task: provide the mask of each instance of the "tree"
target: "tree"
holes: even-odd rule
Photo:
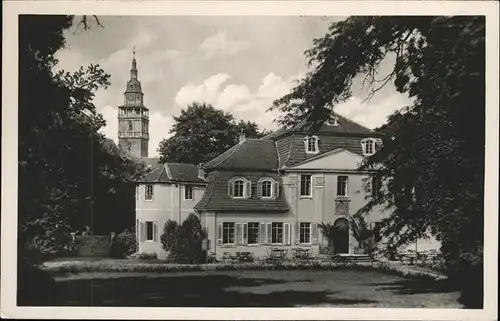
[[[254,122],[244,121],[236,122],[233,115],[214,108],[211,104],[193,102],[186,110],[182,110],[180,116],[174,118],[175,122],[170,131],[173,135],[167,139],[163,139],[159,144],[160,162],[175,162],[197,164],[206,162],[216,157],[237,143],[239,135],[242,131],[247,137],[258,138],[262,137],[266,132],[260,133],[257,126]]]
[[[396,247],[410,242],[430,231],[442,244],[442,251],[445,256],[450,277],[462,277],[462,300],[469,307],[482,307],[482,273],[483,217],[485,82],[485,18],[463,16],[429,17],[350,17],[343,21],[333,23],[324,37],[314,40],[313,47],[305,53],[312,70],[289,94],[275,101],[273,108],[285,113],[278,122],[288,126],[303,120],[309,121],[313,132],[328,118],[334,106],[348,98],[353,80],[358,75],[364,76],[364,83],[371,87],[368,99],[382,87],[392,82],[398,91],[413,99],[414,103],[391,116],[387,124],[380,129],[385,133],[382,150],[367,159],[361,168],[375,170],[379,184],[377,197],[373,198],[361,212],[366,214],[375,206],[384,206],[393,213],[384,223],[383,231],[389,239],[389,245]],[[387,57],[395,58],[393,69],[387,77],[379,78],[377,74],[380,64]]]
[[[108,87],[110,77],[97,65],[91,65],[71,73],[61,71],[54,74],[53,67],[58,63],[53,54],[65,45],[63,31],[71,27],[73,16],[64,16],[29,15],[20,17],[19,34],[19,171],[18,216],[19,258],[23,263],[26,258],[29,264],[62,252],[70,241],[69,232],[89,226],[93,229],[97,222],[110,214],[103,212],[104,204],[109,204],[110,194],[128,195],[133,201],[132,179],[142,173],[134,160],[126,158],[109,148],[109,141],[97,132],[105,123],[101,115],[97,113],[92,101],[96,90]],[[125,213],[114,213],[121,216]]]
[[[177,262],[184,263],[202,263],[206,258],[206,253],[202,249],[202,240],[207,237],[206,231],[202,228],[200,220],[195,214],[190,214],[180,226],[176,221],[169,220],[165,223],[164,232],[161,237],[162,246],[165,251],[169,252],[169,258]]]
[[[351,215],[347,217],[351,233],[358,243],[358,248],[363,249],[366,253],[371,254],[373,250],[373,245],[372,241],[373,231],[370,229],[363,216],[359,214]]]

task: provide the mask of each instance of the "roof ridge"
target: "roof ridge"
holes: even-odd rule
[[[292,138],[290,142],[290,147],[288,152],[288,156],[284,164],[286,167],[286,165],[288,162],[291,156],[292,149],[295,136],[295,133],[292,132]]]
[[[173,179],[172,176],[171,172],[168,166],[170,164],[166,163],[165,162],[164,166],[163,166],[166,171],[168,179],[171,180]]]
[[[229,157],[230,157],[244,144],[246,140],[240,142],[231,148],[233,148],[235,149],[224,158],[220,161],[212,166],[212,168],[214,168],[219,165],[226,161]],[[227,150],[230,151],[230,150],[231,149]],[[222,157],[222,154],[221,155]]]

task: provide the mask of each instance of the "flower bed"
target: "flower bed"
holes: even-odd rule
[[[366,270],[377,270],[381,272],[399,275],[405,277],[420,277],[438,280],[446,278],[440,274],[417,270],[407,266],[391,264],[390,262],[377,262],[373,264],[360,264],[352,266],[346,266],[336,263],[335,264],[318,261],[308,263],[286,262],[279,264],[274,264],[259,262],[234,264],[224,263],[196,264],[180,264],[152,262],[130,261],[118,260],[116,261],[99,261],[89,262],[81,261],[79,262],[75,261],[43,268],[48,272],[55,274],[88,273],[91,272],[129,272],[133,273],[146,272],[181,272],[211,270],[209,271],[240,270],[303,270],[309,269],[326,270],[343,270],[347,269]]]

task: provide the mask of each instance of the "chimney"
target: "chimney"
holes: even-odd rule
[[[239,143],[241,143],[246,140],[245,133],[242,131],[244,130],[242,130],[239,135]]]
[[[198,178],[203,179],[205,179],[205,173],[203,167],[203,163],[200,163],[198,166]]]

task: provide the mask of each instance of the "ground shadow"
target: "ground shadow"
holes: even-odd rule
[[[321,304],[338,305],[350,305],[372,303],[377,302],[372,300],[340,298],[336,292],[307,290],[298,286],[296,290],[281,290],[279,285],[289,282],[307,282],[311,280],[296,280],[290,281],[265,278],[248,278],[223,275],[185,275],[183,276],[139,277],[128,277],[107,279],[75,280],[61,281],[57,283],[58,289],[59,305],[68,306],[125,306],[148,307],[156,306],[161,307],[289,307]]]
[[[421,278],[415,279],[407,279],[394,281],[390,282],[372,283],[370,285],[379,287],[378,291],[391,291],[396,294],[402,294],[411,295],[415,294],[438,293],[442,293],[457,292],[456,286],[455,286],[446,280],[440,280],[438,281],[429,279]]]

